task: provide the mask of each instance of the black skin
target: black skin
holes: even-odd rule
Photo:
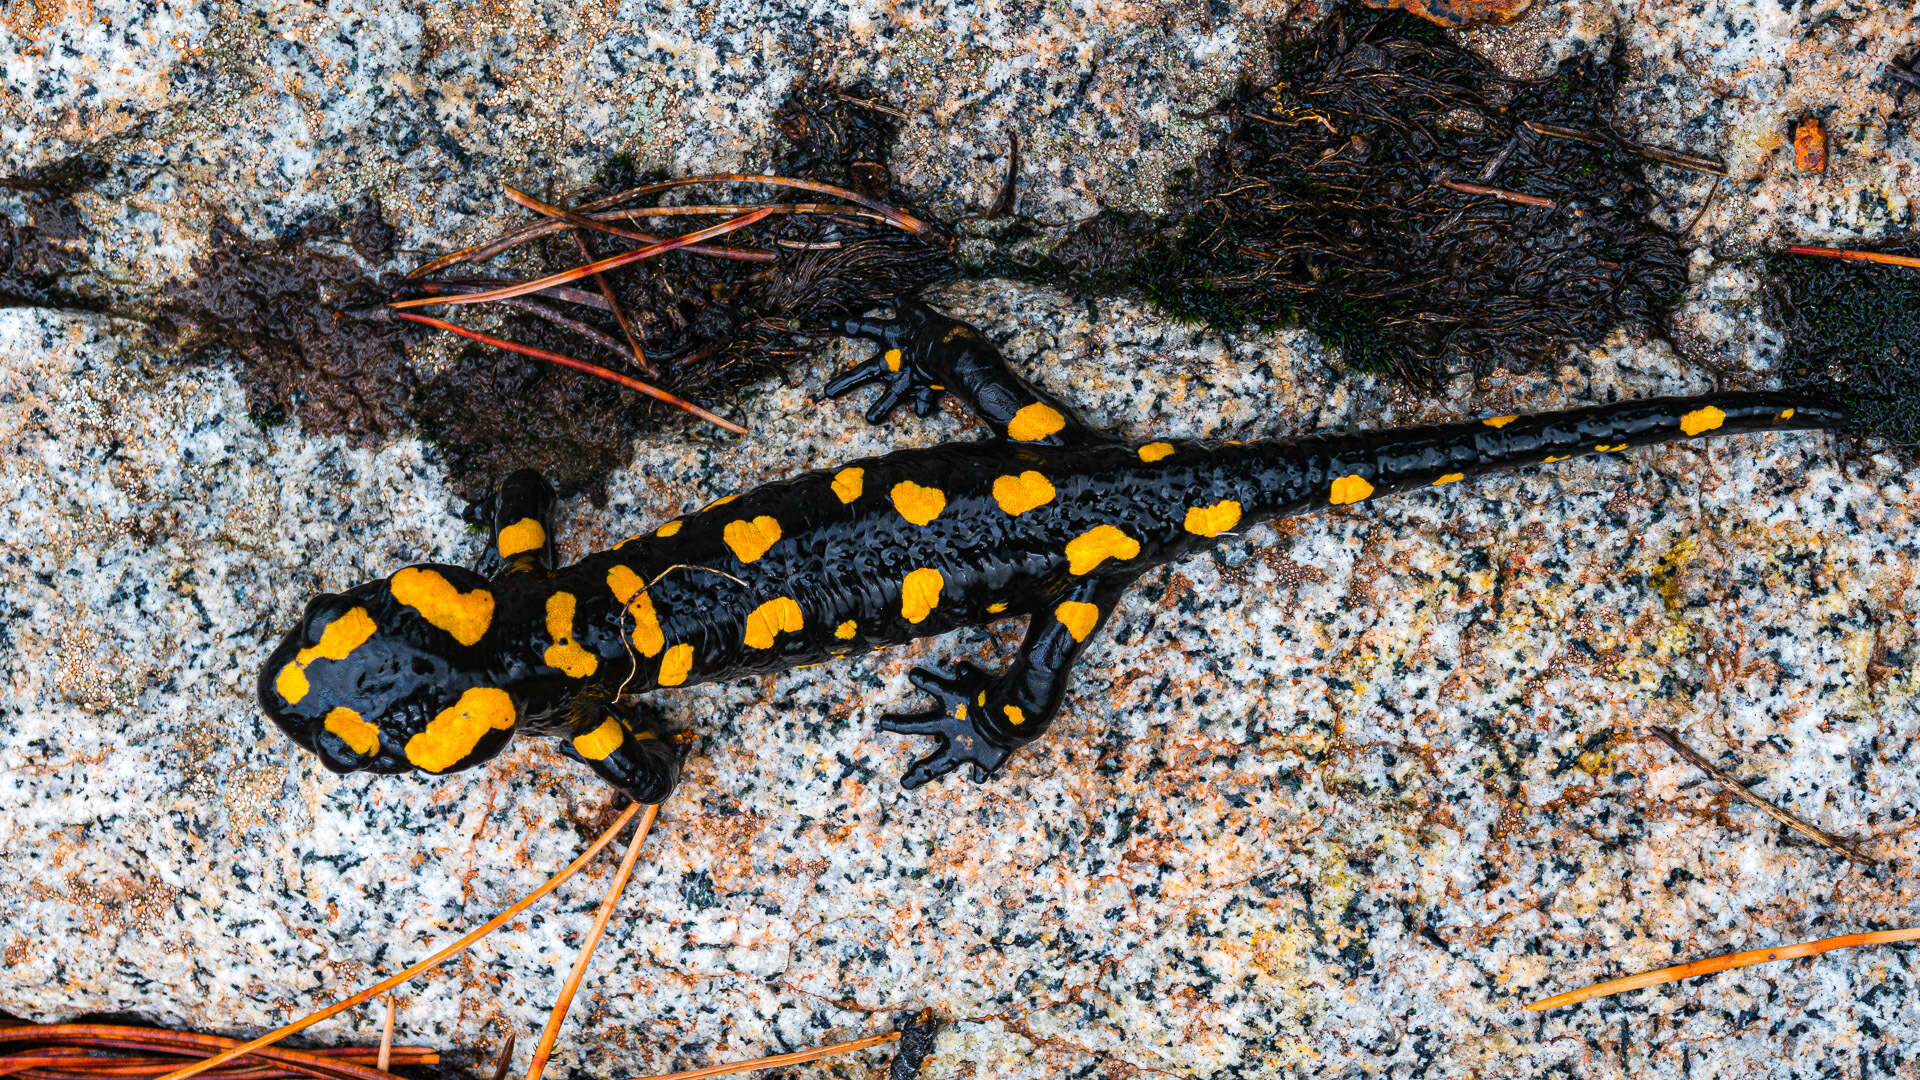
[[[909,301],[889,320],[852,319],[841,328],[881,349],[826,387],[833,397],[880,384],[868,421],[882,423],[903,403],[926,415],[952,393],[990,428],[980,441],[898,452],[776,482],[699,510],[561,569],[553,563],[552,489],[530,470],[511,475],[478,518],[493,534],[481,572],[426,565],[316,601],[263,667],[259,695],[270,718],[334,770],[454,772],[493,757],[515,733],[557,736],[563,750],[637,802],[660,802],[676,779],[679,760],[644,695],[659,689],[774,672],[1004,619],[1028,618],[1028,634],[1006,671],[917,669],[912,681],[933,700],[927,710],[884,717],[882,729],[935,740],[903,777],[909,789],[961,768],[977,783],[993,776],[1017,748],[1043,734],[1060,710],[1073,664],[1138,574],[1197,552],[1253,522],[1525,466],[1693,437],[1841,425],[1843,412],[1818,398],[1785,391],[1647,400],[1526,416],[1247,444],[1191,440],[1124,442],[1088,428],[1062,403],[1020,379],[974,328]]]

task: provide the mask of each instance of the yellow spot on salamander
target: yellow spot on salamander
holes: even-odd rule
[[[1001,601],[988,604],[987,611],[994,614],[1005,612],[1009,606],[1007,602]]]
[[[1076,642],[1084,642],[1099,620],[1100,614],[1098,607],[1094,604],[1080,601],[1064,601],[1055,608],[1055,618],[1065,627]]]
[[[593,674],[598,668],[598,657],[579,645],[573,635],[572,625],[576,609],[576,598],[572,593],[556,592],[548,597],[546,604],[546,629],[553,643],[544,652],[545,663],[572,678],[579,679]]]
[[[903,580],[901,596],[902,617],[910,623],[919,624],[938,606],[944,585],[944,578],[939,570],[923,567],[910,572]]]
[[[485,587],[463,593],[438,571],[419,567],[407,567],[394,574],[388,586],[395,600],[417,611],[427,622],[446,632],[462,645],[473,646],[484,636],[490,625],[495,603],[493,595]]]
[[[631,568],[617,564],[608,571],[607,584],[614,597],[625,606],[634,623],[631,638],[634,646],[643,656],[652,657],[658,655],[665,644],[664,636],[646,583]]]
[[[1216,537],[1234,528],[1240,521],[1243,511],[1241,504],[1234,500],[1223,500],[1209,506],[1188,508],[1182,525],[1187,532],[1204,537]]]
[[[1778,415],[1778,419],[1783,421],[1790,420],[1796,415],[1796,408],[1789,407],[1781,411]]]
[[[1484,425],[1498,429],[1502,428],[1518,419],[1518,415],[1506,415],[1494,417],[1486,418],[1481,421]]]
[[[1008,722],[1015,726],[1021,726],[1027,722],[1027,717],[1019,706],[1008,705],[1003,707],[1003,713]]]
[[[1042,402],[1033,402],[1020,409],[1008,423],[1008,438],[1018,442],[1033,442],[1048,438],[1064,429],[1066,420],[1058,410]]]
[[[509,558],[541,549],[546,544],[546,532],[540,522],[531,518],[525,518],[501,529],[497,538],[498,553],[503,558]]]
[[[963,703],[955,705],[952,713],[953,717],[958,720],[965,720],[967,716],[968,710],[967,706]]]
[[[757,560],[772,546],[781,539],[782,531],[779,522],[771,516],[762,515],[749,520],[738,520],[728,523],[723,530],[723,540],[742,563],[751,563]]]
[[[1140,543],[1113,525],[1100,525],[1084,532],[1066,544],[1065,553],[1069,560],[1069,569],[1073,574],[1082,575],[1089,573],[1108,559],[1125,560],[1136,557],[1140,552]]]
[[[714,500],[702,508],[702,512],[721,506],[734,501],[740,497],[738,493],[724,496]]]
[[[365,608],[354,607],[326,625],[317,644],[299,650],[294,659],[285,666],[276,678],[276,689],[280,696],[290,704],[297,704],[311,688],[305,673],[305,668],[316,659],[341,660],[373,636],[378,629]]]
[[[864,468],[852,467],[840,470],[833,478],[831,486],[834,493],[843,504],[849,504],[858,499],[863,492],[864,482]]]
[[[664,538],[670,538],[676,535],[682,530],[684,522],[678,518],[665,523],[657,529],[655,535]]]
[[[1056,490],[1049,480],[1040,472],[1029,470],[1016,475],[1004,475],[997,478],[992,485],[992,494],[1001,509],[1010,516],[1017,516],[1046,504],[1055,498]]]
[[[1725,422],[1725,413],[1715,406],[1707,406],[1688,412],[1680,418],[1680,428],[1686,436],[1696,436],[1720,428]]]
[[[1464,480],[1464,473],[1460,472],[1453,472],[1441,476],[1434,481],[1432,486],[1439,486]]]
[[[902,369],[903,351],[897,348],[891,348],[884,352],[883,359],[890,372],[898,373]]]
[[[657,682],[662,688],[683,685],[689,676],[692,665],[694,649],[690,643],[680,643],[667,650],[662,660]]]
[[[624,740],[623,730],[616,720],[609,718],[592,731],[573,737],[572,747],[581,757],[594,761],[603,760],[621,746]]]
[[[1357,474],[1351,474],[1335,479],[1332,483],[1330,493],[1330,504],[1335,505],[1343,505],[1359,502],[1369,497],[1375,490],[1373,485],[1363,477]]]
[[[1571,455],[1547,455],[1543,460],[1545,464],[1551,464],[1571,459]]]
[[[1601,444],[1595,446],[1596,452],[1613,452],[1622,451],[1628,448],[1628,444],[1624,443],[1616,444]]]
[[[747,646],[757,649],[770,649],[779,634],[797,632],[804,628],[804,619],[800,607],[792,597],[782,596],[761,604],[747,617],[743,639]]]
[[[464,692],[453,705],[437,714],[421,732],[411,737],[404,748],[407,759],[414,765],[431,772],[441,772],[452,768],[472,754],[482,739],[491,731],[511,729],[515,723],[516,713],[510,696],[503,690],[491,687],[473,687]]]
[[[336,707],[328,712],[323,721],[325,729],[345,742],[354,753],[361,756],[369,756],[375,753],[379,746],[379,731],[375,725],[365,722],[357,711],[344,707]]]
[[[836,638],[842,640],[851,640],[856,636],[858,628],[854,620],[849,619],[839,624],[835,630]]]
[[[914,525],[924,526],[936,519],[946,506],[946,497],[943,491],[932,487],[924,487],[911,481],[902,481],[893,487],[890,494],[893,504],[902,517]]]
[[[1141,446],[1138,450],[1138,456],[1143,462],[1150,463],[1159,461],[1175,453],[1174,447],[1169,443],[1162,441],[1157,441]]]

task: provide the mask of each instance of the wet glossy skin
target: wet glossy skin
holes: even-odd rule
[[[1211,545],[1257,520],[1461,481],[1483,472],[1689,438],[1758,430],[1832,427],[1844,419],[1835,408],[1799,393],[1753,393],[1652,400],[1563,412],[1281,442],[1117,441],[1087,429],[1063,404],[1014,377],[997,351],[968,326],[913,304],[894,323],[849,322],[846,330],[877,339],[883,351],[827,388],[837,395],[874,381],[885,388],[868,417],[878,423],[903,402],[928,413],[944,393],[956,393],[994,429],[990,439],[870,458],[776,482],[719,502],[559,570],[552,569],[551,490],[532,472],[509,477],[491,507],[490,574],[424,565],[316,602],[262,669],[261,704],[278,725],[336,770],[453,772],[493,757],[515,733],[559,736],[563,749],[638,801],[659,801],[671,787],[678,763],[635,694],[774,671],[1006,618],[1029,619],[1028,636],[1005,673],[916,671],[914,683],[935,699],[929,711],[882,720],[884,729],[934,737],[936,748],[906,773],[909,788],[964,765],[983,781],[1019,746],[1042,734],[1060,708],[1073,662],[1138,574]]]

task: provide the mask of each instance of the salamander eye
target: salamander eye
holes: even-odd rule
[[[320,594],[307,605],[302,617],[302,632],[308,645],[316,644],[327,626],[347,610],[348,606],[344,598],[336,594]]]

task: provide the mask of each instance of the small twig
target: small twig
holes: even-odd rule
[[[659,808],[657,804],[648,804],[634,836],[582,945],[568,979],[564,985],[549,1018],[531,1061],[526,1080],[540,1080],[557,1040],[561,1026],[586,972],[589,963],[621,894],[630,878],[643,845],[655,820]]]
[[[898,1041],[902,1034],[896,1031],[802,1051],[737,1062],[719,1064],[680,1072],[635,1078],[630,1080],[697,1080],[740,1072],[772,1068],[802,1063]]]
[[[498,1057],[491,1080],[506,1080],[508,1073],[517,1039],[516,1033],[509,1032],[504,1045]]]
[[[515,284],[515,279],[497,278],[474,278],[470,279],[417,279],[408,281],[411,287],[429,291],[437,291],[457,293],[474,293]],[[554,286],[543,290],[536,295],[605,311],[611,310],[603,297],[578,289],[567,286]]]
[[[1723,177],[1729,175],[1726,166],[1717,159],[1645,145],[1611,135],[1603,135],[1558,125],[1527,121],[1524,127],[1546,136],[1580,142],[1603,148],[1617,147],[1661,163]]]
[[[400,311],[399,318],[453,333],[481,343],[552,363],[598,377],[635,390],[687,412],[735,434],[747,434],[747,429],[704,408],[652,385],[606,368],[557,353],[509,341],[432,317]]]
[[[1734,776],[1714,764],[1685,743],[1670,729],[1657,726],[1651,729],[1655,735],[1684,759],[1713,778],[1738,798],[1816,843],[1864,865],[1873,866],[1875,861],[1842,841],[1809,824],[1754,793]]]
[[[168,1074],[159,1080],[186,1080],[241,1056],[251,1054],[391,990],[463,952],[568,880],[591,862],[640,811],[638,805],[627,807],[611,826],[571,863],[539,887],[479,927],[425,959],[343,1000],[250,1041]],[[8,1033],[0,1030],[0,1040]]]
[[[1779,947],[1743,951],[1690,962],[1632,976],[1606,981],[1578,990],[1556,995],[1525,1005],[1527,1011],[1541,1011],[1650,986],[1772,961],[1802,958],[1844,948],[1920,940],[1920,927],[1897,930],[1859,933]]]
[[[1850,261],[1862,261],[1880,264],[1913,268],[1920,268],[1920,257],[1905,256],[1886,253],[1803,245],[1790,245],[1783,249],[1787,254],[1824,257]]]
[[[609,280],[603,273],[595,272],[592,277],[623,333],[636,367],[647,376],[657,378],[660,373],[648,360],[623,306],[619,303]],[[504,183],[503,188],[510,199],[539,212],[560,216],[568,212],[536,199]],[[577,249],[589,263],[597,261],[598,256],[591,246],[583,230],[576,229],[571,233]]]
[[[467,304],[478,303],[536,292],[697,243],[702,240],[750,226],[773,213],[771,209],[764,209],[665,241],[606,258],[548,276],[493,290],[444,298],[427,297],[393,302],[388,306],[398,309],[437,304]]]
[[[1439,185],[1464,194],[1487,197],[1521,205],[1544,209],[1554,209],[1558,207],[1557,201],[1540,196],[1530,195],[1458,180],[1448,177],[1444,177],[1437,181]]]
[[[391,1057],[392,1042],[396,1016],[396,1006],[392,994],[388,993],[385,997],[387,1007],[384,1026],[376,1064],[377,1069],[383,1072],[388,1071]]]

